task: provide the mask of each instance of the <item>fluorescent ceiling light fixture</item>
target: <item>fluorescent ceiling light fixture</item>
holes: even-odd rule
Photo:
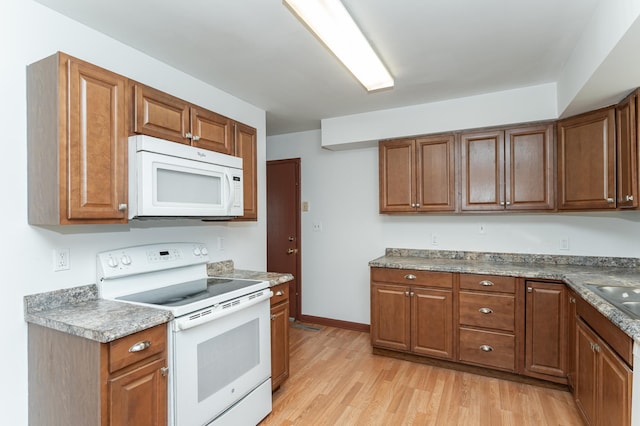
[[[394,80],[343,5],[340,0],[282,0],[285,4],[326,46],[347,68],[361,83],[369,91],[393,87]]]

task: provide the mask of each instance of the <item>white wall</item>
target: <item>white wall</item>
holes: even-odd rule
[[[573,213],[555,214],[515,214],[410,215],[394,216],[378,214],[378,159],[377,148],[331,151],[321,148],[320,130],[269,137],[267,143],[267,160],[301,157],[302,199],[309,202],[311,211],[302,213],[302,314],[369,324],[369,278],[368,261],[383,255],[386,247],[429,249],[582,255],[622,257],[640,257],[640,212]],[[568,237],[571,248],[567,251],[559,250],[562,237]],[[322,224],[322,232],[313,232],[313,222]],[[432,234],[436,234],[438,245],[432,245]],[[480,225],[484,225],[486,232],[480,235]]]
[[[27,327],[23,317],[23,295],[94,283],[95,269],[95,254],[100,251],[129,245],[173,241],[195,241],[208,243],[213,260],[233,259],[239,268],[262,270],[266,268],[265,164],[265,115],[263,111],[180,72],[118,42],[66,18],[30,0],[4,0],[0,20],[0,37],[3,54],[0,71],[0,121],[2,125],[2,154],[0,158],[0,173],[2,209],[0,225],[0,263],[3,272],[0,306],[4,319],[0,357],[3,373],[0,388],[0,424],[27,425]],[[34,227],[27,225],[26,103],[25,66],[59,50],[148,84],[258,128],[259,219],[258,223],[210,224],[168,221],[126,225],[77,226],[56,230]],[[70,248],[71,270],[52,273],[52,249],[61,247]],[[217,236],[225,237],[225,251],[217,250]]]

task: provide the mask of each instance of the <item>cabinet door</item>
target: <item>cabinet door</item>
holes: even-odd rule
[[[418,211],[455,211],[455,162],[454,137],[450,135],[440,137],[422,138],[415,140],[416,158],[417,192],[416,202]]]
[[[636,113],[637,105],[637,98],[635,92],[618,105],[616,109],[616,144],[617,166],[617,179],[616,183],[617,195],[617,206],[621,208],[634,208],[638,207],[637,168],[637,117]]]
[[[373,346],[383,347],[398,350],[409,351],[410,349],[410,291],[409,287],[380,284],[372,284],[371,289],[371,340]]]
[[[566,328],[567,332],[567,342],[566,346],[567,350],[567,380],[569,387],[573,390],[575,389],[576,363],[576,329],[577,325],[576,318],[576,293],[569,289],[567,296],[567,324]]]
[[[412,352],[448,359],[453,359],[453,298],[451,290],[420,289],[414,287],[411,299],[412,300],[411,315],[412,329],[411,348]]]
[[[567,355],[566,348],[566,292],[564,284],[560,283],[556,284],[530,281],[526,281],[526,309],[525,369],[529,372],[556,377],[564,380],[566,376],[566,359]]]
[[[134,103],[133,132],[185,144],[191,144],[190,131],[189,104],[185,101],[139,83],[135,83],[133,91]]]
[[[390,141],[379,142],[379,207],[381,213],[402,212],[406,212],[415,211],[415,204],[416,184],[414,158],[414,140],[394,140]]]
[[[598,422],[599,425],[631,425],[631,402],[632,380],[632,371],[606,344],[600,343],[598,347],[598,381],[597,392],[598,408],[597,412],[599,417]]]
[[[596,353],[593,348],[596,343],[597,337],[582,320],[578,319],[576,330],[576,373],[574,393],[576,404],[588,425],[595,425],[597,408],[596,403],[598,381],[597,376],[598,367]]]
[[[105,220],[127,222],[126,206],[127,200],[127,141],[125,92],[127,80],[123,77],[87,63],[69,58],[66,63],[69,84],[68,93],[68,149],[61,151],[61,158],[66,158],[67,164],[65,168],[68,173],[67,179],[61,178],[61,194],[66,193],[66,203],[61,198],[60,223],[72,223],[77,220]]]
[[[289,375],[289,302],[281,302],[271,308],[271,370],[272,390],[276,390]]]
[[[557,179],[558,203],[558,209],[612,209],[616,207],[615,199],[616,195],[615,186],[615,115],[613,107],[559,121],[557,133],[558,144],[557,151],[558,173]]]
[[[154,426],[167,424],[167,378],[161,374],[161,368],[166,367],[166,359],[160,359],[109,380],[109,402],[110,426],[125,426],[129,425],[144,426]]]
[[[258,205],[257,196],[258,192],[257,183],[257,152],[256,129],[240,123],[234,123],[235,145],[235,150],[234,155],[243,158],[243,198],[244,215],[237,220],[257,220],[258,214]]]
[[[232,124],[229,118],[201,108],[191,107],[190,113],[192,140],[192,145],[196,147],[226,154],[232,154],[234,150],[233,141]]]
[[[462,197],[461,210],[503,210],[505,201],[503,197],[504,167],[504,133],[500,131],[484,133],[469,133],[461,135],[462,165]]]
[[[534,209],[538,210],[553,209],[555,204],[553,132],[553,124],[548,125],[505,130],[505,209],[524,210]]]

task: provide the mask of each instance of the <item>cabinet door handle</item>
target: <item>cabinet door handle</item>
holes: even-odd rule
[[[276,319],[276,315],[275,314],[271,314],[270,318],[272,321]]]
[[[625,201],[629,202],[634,200],[634,199],[633,195],[626,195],[625,200]]]
[[[280,290],[278,290],[275,294],[275,296],[280,296],[284,295],[284,292]]]
[[[495,284],[491,281],[487,280],[483,280],[478,283],[482,286],[492,286]]]
[[[410,296],[410,292],[409,291],[405,291],[404,293],[406,297],[409,297]]]
[[[192,140],[194,141],[198,141],[200,138],[201,137],[197,135],[193,135]]]
[[[528,293],[532,293],[533,291],[532,287],[527,287],[527,291]]]
[[[169,371],[168,367],[164,367],[160,368],[161,375],[165,377],[168,375],[168,371]]]
[[[569,303],[574,304],[576,303],[576,299],[572,297],[569,298]]]
[[[415,275],[411,274],[408,274],[404,276],[405,279],[410,280],[415,280],[417,277]]]
[[[186,132],[188,133],[185,133],[184,138],[189,139],[193,138],[192,137],[192,134],[190,132]]]
[[[483,307],[479,309],[479,312],[483,314],[489,314],[493,313],[493,310],[490,308]]]
[[[143,351],[151,346],[151,342],[147,340],[143,341],[141,341],[133,345],[129,348],[129,352],[132,353]]]
[[[487,345],[482,345],[478,348],[481,350],[485,352],[489,352],[493,351],[493,348],[491,346]]]
[[[607,198],[607,202],[610,204],[614,203],[615,202],[614,198]]]
[[[127,205],[126,203],[122,203],[118,205],[118,210],[121,211],[126,211],[127,209]]]

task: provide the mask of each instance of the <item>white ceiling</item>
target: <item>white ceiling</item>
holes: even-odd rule
[[[345,5],[388,67],[396,82],[395,89],[368,94],[336,59],[309,33],[279,0],[117,0],[101,1],[79,0],[36,0],[43,4],[216,87],[267,111],[267,136],[319,128],[321,119],[395,107],[419,104],[557,81],[564,64],[590,19],[599,0],[342,0]]]

